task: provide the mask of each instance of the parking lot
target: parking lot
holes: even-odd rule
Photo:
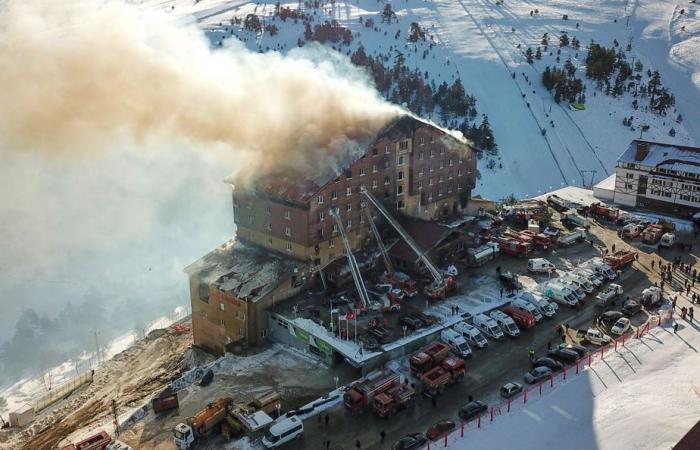
[[[558,314],[553,319],[545,319],[533,329],[525,331],[517,338],[491,343],[486,350],[475,350],[474,356],[467,361],[467,376],[462,383],[449,387],[435,402],[424,396],[419,396],[413,405],[390,419],[379,419],[369,411],[360,417],[350,417],[340,405],[326,412],[329,422],[312,420],[307,422],[305,436],[297,448],[314,449],[324,448],[329,439],[333,448],[352,449],[358,440],[363,448],[372,449],[389,448],[393,442],[405,435],[416,431],[425,432],[430,425],[444,418],[457,419],[457,410],[471,398],[497,402],[499,388],[508,381],[523,382],[523,376],[530,368],[528,349],[535,349],[535,357],[545,356],[548,345],[557,345],[563,340],[557,331],[568,323],[569,331],[565,338],[567,343],[581,343],[581,335],[590,327],[595,327],[594,318],[604,310],[594,304],[596,292],[587,297],[582,307],[572,308],[560,306]],[[616,228],[594,224],[591,229],[592,244],[587,242],[563,249],[558,249],[544,256],[560,269],[569,269],[594,256],[599,256],[606,249],[611,250],[614,244],[619,251],[633,246],[617,237]],[[615,282],[623,286],[624,294],[613,304],[608,304],[607,309],[619,308],[625,297],[638,298],[644,289],[660,281],[658,269],[659,256],[654,248],[635,245],[639,255],[633,266],[622,271]],[[460,291],[465,292],[479,288],[487,276],[496,279],[496,266],[502,270],[517,272],[525,286],[548,279],[546,275],[533,277],[525,272],[525,260],[502,256],[500,258],[478,269],[464,272],[459,277]],[[632,330],[646,323],[650,312],[643,310],[631,317]],[[679,296],[679,307],[687,300],[673,289],[679,289],[683,281],[678,280],[665,287],[668,293]],[[677,249],[663,251],[663,259],[670,261],[681,254]],[[696,255],[685,255],[686,263],[697,264]],[[385,443],[380,445],[380,435],[383,430],[386,437]],[[601,325],[601,330],[609,334],[609,326]],[[651,260],[655,261],[656,271],[651,268]],[[449,298],[443,302],[450,304]],[[586,344],[592,349],[596,347]]]

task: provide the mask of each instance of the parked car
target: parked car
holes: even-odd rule
[[[584,356],[588,353],[588,349],[584,346],[577,344],[570,344],[565,347],[565,348],[576,352],[580,358]]]
[[[608,311],[600,315],[600,321],[605,325],[610,326],[616,322],[620,318],[624,316],[623,312],[617,311]]]
[[[610,331],[611,333],[619,336],[623,334],[630,329],[631,323],[629,319],[624,317],[618,320],[612,327]]]
[[[597,329],[593,328],[588,329],[584,337],[585,341],[589,342],[596,345],[603,345],[609,343],[611,340],[611,338]]]
[[[450,419],[443,419],[433,425],[427,430],[426,435],[427,439],[432,440],[436,440],[448,434],[456,428],[456,425],[454,421]]]
[[[505,384],[505,385],[501,387],[500,392],[501,397],[506,398],[504,399],[510,398],[516,395],[521,392],[523,388],[522,384],[514,382],[510,382]]]
[[[536,383],[547,378],[552,374],[552,370],[547,367],[540,366],[533,369],[529,372],[524,375],[524,378],[527,383],[532,384]]]
[[[396,441],[392,447],[392,450],[404,450],[417,449],[423,446],[427,441],[426,437],[421,433],[412,433]]]
[[[415,330],[420,328],[424,326],[423,322],[418,318],[410,314],[406,314],[399,317],[398,323],[403,326],[404,325],[411,330]]]
[[[422,321],[425,327],[426,326],[430,326],[436,323],[437,323],[437,319],[434,316],[420,312],[413,312],[415,313],[411,313],[411,316],[416,318]]]
[[[617,284],[612,283],[603,290],[596,297],[598,306],[604,306],[606,305],[615,298],[623,293],[623,288]]]
[[[629,301],[627,302],[626,302],[622,309],[622,311],[625,315],[629,316],[633,316],[640,312],[642,308],[641,304],[635,301]]]
[[[557,347],[558,348],[553,348],[548,351],[548,356],[564,363],[572,363],[576,362],[579,358],[578,353],[572,350],[569,350],[565,348],[561,348]]]
[[[473,401],[461,407],[458,412],[458,416],[463,420],[467,421],[487,411],[489,407],[483,401],[477,400],[478,401]]]
[[[563,364],[549,357],[539,357],[532,361],[532,368],[541,367],[546,367],[550,369],[554,372],[559,371],[563,369]]]

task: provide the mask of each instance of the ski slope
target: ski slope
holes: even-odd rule
[[[566,448],[572,450],[614,450],[621,449],[652,450],[672,448],[700,418],[700,377],[697,371],[700,361],[697,348],[700,344],[699,325],[683,322],[676,336],[671,329],[656,329],[639,341],[633,339],[617,352],[612,351],[607,354],[604,361],[595,362],[592,367],[560,384],[540,397],[534,391],[526,406],[516,406],[516,411],[509,414],[505,412],[493,423],[483,420],[484,429],[466,431],[463,439],[458,438],[458,433],[450,438],[448,448],[454,450],[485,448],[494,450],[519,449]]]
[[[476,97],[479,114],[487,113],[499,148],[498,156],[485,156],[480,162],[481,178],[474,193],[494,199],[513,193],[518,197],[531,197],[559,187],[591,185],[612,173],[616,160],[632,139],[640,138],[640,132],[621,125],[624,117],[634,116],[636,124],[650,126],[643,138],[692,145],[700,141],[700,47],[700,23],[697,5],[666,0],[596,0],[581,2],[570,0],[538,1],[444,0],[409,0],[392,2],[397,18],[389,24],[381,22],[380,13],[386,3],[357,0],[322,4],[320,9],[306,8],[303,2],[281,3],[315,15],[314,24],[333,19],[353,31],[354,41],[348,46],[333,46],[348,55],[362,44],[368,55],[404,54],[408,68],[417,67],[437,84],[460,77],[468,92]],[[274,18],[275,1],[205,0],[194,3],[188,0],[155,1],[146,0],[141,3],[147,8],[165,11],[184,21],[195,21],[206,32],[215,46],[237,38],[253,51],[288,51],[296,47],[298,38],[303,35],[303,23]],[[663,84],[676,95],[677,111],[663,117],[631,107],[631,97],[613,98],[593,93],[594,85],[585,78],[585,45],[592,40],[609,47],[615,39],[624,47],[629,41],[633,46],[627,60],[641,59],[645,69],[660,70]],[[568,58],[572,59],[587,87],[586,111],[570,111],[567,103],[557,104],[539,80],[545,66],[555,64],[556,55],[545,54],[542,60],[527,64],[524,52],[527,47],[537,48],[545,31],[551,38],[550,50],[556,50],[559,35],[564,31],[582,42],[581,51],[563,47],[560,66]],[[251,13],[279,27],[279,34],[272,36],[264,32],[257,35],[231,23],[234,17],[242,18]],[[411,22],[418,22],[428,35],[427,42],[407,43],[406,36]],[[379,31],[360,24],[360,19],[373,18]],[[681,125],[674,122],[677,112],[685,118]],[[429,47],[429,56],[423,60],[422,51]],[[672,126],[676,132],[675,138],[667,135]],[[486,168],[491,158],[496,161],[492,169]]]

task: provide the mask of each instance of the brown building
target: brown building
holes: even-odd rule
[[[233,191],[234,220],[237,227],[237,239],[213,251],[185,269],[190,279],[194,344],[216,353],[242,345],[254,345],[268,334],[265,310],[274,308],[274,303],[290,297],[302,289],[311,273],[344,256],[344,250],[336,223],[328,212],[337,207],[353,251],[366,247],[371,238],[364,206],[368,203],[360,188],[366,188],[394,214],[430,221],[459,214],[467,207],[476,177],[476,153],[465,140],[431,124],[410,116],[402,116],[386,126],[367,147],[365,151],[349,161],[345,167],[320,174],[269,178]],[[340,269],[336,277],[344,276]]]
[[[234,217],[239,237],[321,267],[343,255],[344,250],[340,241],[336,224],[329,214],[330,208],[338,208],[353,250],[361,249],[368,242],[369,230],[362,209],[367,200],[359,189],[364,186],[392,212],[425,220],[432,220],[460,213],[467,206],[476,177],[476,155],[474,149],[465,141],[440,128],[411,116],[402,116],[385,127],[361,155],[340,172],[331,171],[317,176],[267,180],[245,189],[234,189],[233,196]]]
[[[303,262],[239,240],[230,240],[184,269],[189,276],[194,344],[215,354],[223,354],[225,350],[241,346],[256,345],[259,340],[267,337],[267,320],[264,311],[275,303],[295,295],[303,288],[306,275]]]

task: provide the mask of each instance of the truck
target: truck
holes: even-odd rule
[[[534,245],[539,248],[545,251],[549,250],[552,246],[552,239],[546,234],[529,230],[524,230],[519,233],[523,236],[529,237]]]
[[[400,383],[400,377],[397,373],[387,370],[381,370],[372,373],[348,387],[343,396],[344,406],[353,415],[362,413],[367,407],[371,406],[376,395],[383,393],[399,385]]]
[[[658,243],[664,233],[663,229],[660,225],[656,224],[652,224],[645,229],[642,234],[642,242],[646,244],[654,245]]]
[[[557,242],[560,246],[564,246],[564,247],[572,245],[576,243],[583,242],[586,237],[586,229],[581,227],[577,227],[569,233],[559,236]]]
[[[541,296],[531,292],[524,292],[521,296],[522,299],[530,303],[537,308],[541,315],[548,318],[554,317],[557,311],[554,307],[554,305]]]
[[[518,309],[509,306],[503,308],[503,312],[511,317],[520,329],[530,329],[536,325],[536,321],[535,316],[531,314],[522,310]]]
[[[110,435],[104,431],[98,433],[78,442],[77,444],[70,444],[64,447],[60,450],[105,450],[108,445],[112,442]]]
[[[448,356],[440,365],[435,367],[422,375],[421,380],[423,392],[431,396],[435,396],[439,394],[448,386],[463,381],[466,371],[464,362],[461,358],[454,356]]]
[[[488,341],[479,330],[475,327],[463,321],[464,322],[459,322],[453,326],[453,329],[459,333],[470,343],[480,348],[484,348],[488,346]]]
[[[497,323],[505,334],[511,337],[515,337],[519,336],[520,332],[519,328],[510,316],[499,310],[495,310],[490,312],[489,316]]]
[[[496,258],[500,253],[500,249],[498,243],[494,242],[488,242],[485,244],[476,248],[470,248],[466,251],[468,255],[467,259],[470,266],[477,267],[482,265],[487,262]]]
[[[557,282],[549,282],[544,284],[540,287],[542,294],[547,298],[549,298],[560,304],[571,306],[575,306],[578,302],[578,298],[571,290],[571,289]]]
[[[220,431],[228,437],[240,435],[244,432],[256,432],[274,421],[270,415],[279,409],[279,394],[271,392],[259,397],[250,402],[236,401],[230,397],[222,397],[209,404],[184,422],[177,424],[173,430],[174,440],[177,447],[182,450],[193,448],[195,443]]]
[[[153,410],[155,414],[160,414],[174,410],[179,408],[179,402],[177,393],[168,388],[162,392],[152,399],[151,404]]]
[[[441,331],[441,341],[449,345],[452,352],[456,354],[462,358],[466,358],[472,355],[472,353],[468,343],[461,333],[459,333],[452,329],[448,328]]]
[[[491,318],[482,313],[478,313],[474,315],[473,322],[476,327],[489,337],[496,340],[500,340],[504,336],[502,331],[496,322]]]
[[[413,387],[407,383],[405,384],[400,384],[386,391],[375,395],[372,406],[376,415],[382,418],[389,418],[415,400],[415,391]]]
[[[581,227],[586,229],[590,227],[590,220],[587,218],[580,215],[574,210],[571,209],[561,214],[560,219],[563,224],[570,224],[576,227]]]
[[[617,208],[606,206],[598,202],[591,204],[588,209],[588,213],[597,217],[601,219],[609,221],[617,224],[620,219],[620,210]]]
[[[535,317],[536,322],[540,322],[543,317],[537,309],[533,304],[520,297],[516,297],[511,301],[510,305],[511,307],[528,313]]]
[[[641,239],[644,231],[645,227],[639,224],[633,223],[625,225],[618,231],[619,236],[624,239],[634,240]]]
[[[569,203],[560,197],[554,194],[547,196],[547,204],[560,213],[565,211],[569,209]]]
[[[496,237],[495,240],[499,245],[500,251],[505,254],[516,257],[521,258],[529,256],[532,251],[532,244],[518,241],[511,238],[505,237]]]
[[[624,268],[632,264],[638,257],[638,253],[634,251],[619,251],[611,255],[605,256],[603,259],[611,268],[614,271],[622,270]]]
[[[602,307],[606,305],[613,299],[619,296],[623,293],[623,288],[617,284],[612,283],[609,285],[597,295],[597,305]]]
[[[418,376],[423,373],[431,369],[440,363],[450,354],[450,345],[438,341],[430,344],[425,347],[411,356],[409,363],[411,372],[414,376]]]

